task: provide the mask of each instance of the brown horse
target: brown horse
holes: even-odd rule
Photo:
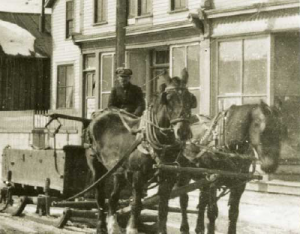
[[[101,234],[106,233],[121,233],[118,227],[116,217],[116,212],[121,191],[127,182],[131,183],[132,191],[131,213],[126,229],[127,234],[138,234],[139,217],[142,207],[141,199],[147,182],[153,175],[153,164],[158,163],[170,163],[175,161],[179,151],[183,146],[185,141],[191,137],[191,133],[188,120],[190,116],[191,110],[196,105],[193,101],[193,96],[185,87],[186,79],[172,78],[167,78],[167,84],[155,100],[147,115],[150,118],[135,118],[123,112],[112,110],[103,111],[93,119],[87,130],[92,146],[87,152],[88,165],[89,165],[95,180],[101,177],[106,171],[111,169],[138,138],[143,137],[141,133],[137,136],[132,134],[140,125],[141,121],[146,122],[145,142],[153,148],[154,154],[145,154],[137,150],[130,154],[128,159],[117,171],[113,176],[113,191],[109,198],[108,211],[108,225],[106,225],[105,199],[104,190],[104,183],[100,184],[96,189],[96,198],[99,210],[99,218],[97,226],[97,233]],[[167,233],[166,228],[168,200],[171,190],[175,182],[174,176],[165,175],[161,175],[158,193],[160,197],[157,233],[163,234]]]
[[[281,113],[277,107],[270,107],[263,102],[260,104],[256,104],[237,106],[233,106],[221,114],[212,122],[221,126],[220,121],[223,126],[220,132],[219,144],[215,147],[221,152],[239,154],[240,156],[229,157],[229,154],[225,154],[213,152],[208,149],[204,150],[192,144],[187,146],[185,151],[186,157],[181,157],[180,162],[182,166],[195,166],[203,168],[222,170],[240,173],[249,173],[250,166],[253,161],[255,151],[257,152],[262,170],[267,173],[273,173],[277,169],[280,155],[280,143],[284,136],[284,128],[281,119]],[[197,225],[195,231],[198,234],[205,234],[205,210],[207,207],[207,216],[209,221],[208,228],[208,234],[215,234],[215,224],[218,214],[217,199],[217,189],[224,189],[223,192],[230,192],[229,203],[229,215],[228,234],[236,234],[236,228],[239,212],[239,203],[246,186],[247,180],[227,177],[218,177],[212,184],[201,189],[199,199]],[[191,126],[196,141],[202,141],[207,147],[209,142],[206,137],[213,134],[203,135],[208,131],[215,129],[207,128],[208,124]],[[182,213],[181,233],[185,234],[189,233],[189,228],[186,211],[188,203],[188,197],[187,194],[180,196],[180,202]],[[182,175],[178,184],[181,186],[187,183],[192,177]],[[196,180],[200,178],[192,178]]]

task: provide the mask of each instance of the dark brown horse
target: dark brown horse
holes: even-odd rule
[[[212,123],[218,124],[219,128],[219,142],[216,147],[220,152],[239,154],[239,156],[229,157],[229,154],[216,153],[216,151],[212,152],[209,147],[205,149],[192,144],[187,146],[185,153],[187,158],[182,157],[180,162],[182,166],[197,166],[202,168],[222,170],[240,173],[248,173],[255,154],[259,156],[260,168],[267,173],[273,173],[277,169],[280,155],[280,144],[281,140],[284,136],[284,128],[281,119],[281,113],[277,107],[270,107],[263,102],[260,104],[256,104],[237,106],[233,106],[227,111],[222,113]],[[239,212],[239,203],[246,186],[247,180],[234,178],[219,177],[209,186],[207,186],[200,190],[197,225],[195,231],[198,234],[205,234],[205,211],[207,208],[207,216],[209,221],[208,228],[208,234],[215,234],[215,222],[218,216],[217,199],[218,201],[217,189],[230,192],[229,203],[229,215],[228,234],[236,234],[236,228]],[[207,128],[208,123],[191,126],[195,141],[201,142],[207,147],[210,141],[206,138],[213,134],[203,135],[208,131],[212,131],[216,129]],[[182,210],[182,214],[181,233],[185,234],[189,233],[189,228],[186,211],[188,203],[188,196],[185,194],[180,197],[180,203]],[[180,176],[179,186],[186,184],[192,177],[186,176]],[[200,178],[192,178],[195,180]]]
[[[97,226],[97,233],[110,233],[121,234],[117,224],[116,215],[120,193],[129,180],[132,187],[132,196],[131,213],[126,230],[127,234],[138,234],[139,217],[142,207],[141,199],[147,182],[153,175],[153,164],[158,163],[170,163],[175,161],[179,151],[185,141],[191,137],[191,133],[188,120],[191,112],[191,108],[195,107],[192,94],[185,88],[186,79],[172,78],[166,78],[167,84],[155,100],[152,107],[147,113],[148,117],[136,118],[122,112],[114,110],[110,110],[104,111],[94,118],[87,130],[92,146],[87,152],[88,163],[92,171],[95,180],[101,177],[106,171],[111,169],[138,138],[143,137],[142,133],[136,136],[131,133],[140,127],[141,120],[146,123],[145,141],[154,149],[154,154],[143,154],[139,150],[135,150],[113,176],[113,191],[109,198],[108,211],[108,225],[106,225],[105,197],[104,192],[104,183],[100,184],[96,190],[96,198],[99,210],[99,220]],[[174,176],[165,176],[161,175],[158,193],[160,197],[157,233],[166,234],[166,229],[168,198],[175,181]]]

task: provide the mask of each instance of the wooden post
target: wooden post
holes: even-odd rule
[[[125,55],[126,47],[125,43],[126,33],[127,17],[127,1],[125,0],[117,0],[116,15],[116,51],[115,68],[121,67],[125,67]]]

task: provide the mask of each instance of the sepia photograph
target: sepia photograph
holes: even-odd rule
[[[300,0],[0,0],[0,234],[300,234]]]

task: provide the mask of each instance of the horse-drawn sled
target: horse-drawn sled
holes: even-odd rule
[[[95,114],[94,118],[90,120],[56,114],[50,115],[50,121],[61,118],[66,118],[83,122],[85,129],[85,142],[82,153],[85,155],[87,164],[93,176],[94,183],[86,188],[77,185],[81,178],[86,179],[86,170],[81,171],[86,165],[81,161],[82,168],[72,165],[67,152],[61,156],[66,161],[62,164],[56,151],[54,174],[60,171],[60,187],[64,195],[76,194],[74,189],[69,188],[71,184],[83,191],[62,201],[51,202],[51,195],[48,190],[55,189],[56,182],[50,185],[46,183],[45,189],[46,193],[44,201],[46,213],[49,213],[50,204],[59,207],[68,207],[60,221],[57,225],[62,228],[68,220],[96,219],[96,229],[98,234],[109,233],[120,233],[119,225],[126,227],[126,234],[137,234],[141,228],[146,232],[163,234],[167,233],[167,215],[172,209],[168,207],[169,198],[180,197],[182,220],[180,229],[181,233],[189,233],[189,227],[187,218],[188,192],[200,189],[196,233],[204,233],[204,215],[206,210],[209,221],[208,233],[213,234],[216,220],[218,215],[217,200],[224,195],[230,192],[228,233],[235,234],[240,200],[248,181],[255,179],[261,179],[261,175],[255,175],[256,167],[255,161],[259,159],[261,169],[268,174],[275,171],[278,165],[280,149],[280,142],[284,132],[282,126],[280,112],[276,107],[270,107],[264,103],[239,106],[233,106],[228,110],[220,113],[213,119],[191,115],[191,109],[195,107],[190,92],[185,88],[186,82],[170,78],[165,89],[158,96],[142,117],[138,118],[119,110],[105,110]],[[11,156],[9,160],[14,157],[14,166],[11,162],[6,164],[6,179],[11,186],[8,193],[13,192],[13,184],[17,182],[11,168],[16,165],[18,160],[26,161],[28,157],[24,152],[20,152],[17,157]],[[76,201],[93,188],[96,190],[95,200]],[[131,194],[126,201],[119,202],[126,184],[130,185]],[[142,209],[152,209],[157,208],[157,217],[141,215]],[[145,197],[145,191],[157,185],[157,194],[150,197]],[[15,214],[20,214],[26,203],[32,203],[34,199],[24,198],[21,206]],[[111,192],[105,196],[106,182],[111,177]],[[150,221],[154,223],[149,230],[142,221]],[[66,172],[74,166],[75,172]],[[34,186],[42,186],[38,182],[34,181]],[[11,202],[9,195],[5,206]],[[9,148],[4,155],[9,155]],[[60,163],[65,168],[58,168]],[[18,177],[19,182],[25,178]],[[38,165],[35,170],[39,170]]]

